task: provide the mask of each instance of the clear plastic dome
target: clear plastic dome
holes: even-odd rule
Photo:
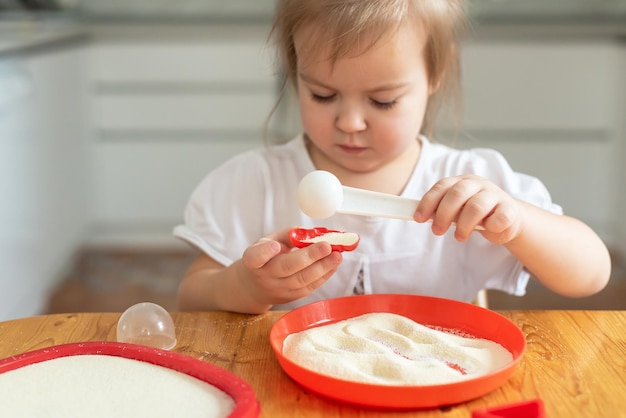
[[[117,328],[117,342],[137,344],[149,346],[167,350],[172,349],[176,344],[176,337],[173,319],[170,315],[164,308],[157,304],[149,302],[143,302],[134,305],[127,309],[121,316],[118,321]]]

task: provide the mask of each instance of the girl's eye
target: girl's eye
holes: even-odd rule
[[[311,94],[311,98],[315,101],[322,103],[327,103],[332,101],[337,96],[335,95],[324,96],[312,93]]]
[[[387,109],[391,109],[397,102],[398,101],[394,100],[387,102],[381,102],[376,100],[370,99],[372,104],[376,107],[380,109],[386,110]]]

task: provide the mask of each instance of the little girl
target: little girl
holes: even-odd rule
[[[175,235],[197,247],[202,252],[183,277],[178,294],[181,310],[225,310],[257,314],[270,309],[289,309],[326,298],[365,293],[408,293],[471,301],[481,289],[496,289],[523,296],[530,274],[554,292],[571,297],[589,296],[605,287],[610,274],[610,259],[605,245],[591,229],[578,220],[565,216],[538,179],[513,171],[499,152],[490,149],[456,150],[429,140],[440,103],[458,88],[458,33],[464,22],[462,0],[278,0],[273,32],[285,77],[297,91],[304,132],[287,143],[247,152],[232,159],[208,175],[194,191],[185,213],[185,224],[175,228]],[[343,185],[420,199],[413,222],[338,214],[323,221],[308,218],[298,208],[295,195],[300,178],[316,169],[331,171]],[[286,230],[295,226],[328,228],[358,233],[362,239],[355,252],[335,253],[327,242],[320,242],[302,249],[292,249]]]

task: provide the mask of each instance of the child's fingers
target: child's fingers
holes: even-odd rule
[[[487,216],[483,223],[485,227],[489,232],[496,233],[501,233],[505,232],[509,233],[518,229],[521,222],[521,210],[519,202],[513,199],[509,199],[500,202],[495,210]]]
[[[466,205],[475,195],[481,191],[482,184],[472,179],[461,178],[447,190],[441,200],[433,217],[433,223],[434,231],[443,233],[456,221],[464,210]]]
[[[315,279],[309,282],[308,282],[306,286],[300,289],[300,293],[302,293],[304,297],[309,294],[315,290],[320,287],[336,272],[338,264],[333,268],[329,269],[325,271],[323,275],[319,276],[314,274]]]
[[[342,260],[342,254],[338,252],[332,252],[331,254],[315,262],[291,276],[287,278],[290,291],[295,291],[303,294],[300,296],[305,296],[320,286],[333,275]]]
[[[318,243],[308,247],[282,254],[274,259],[265,267],[264,280],[268,292],[274,295],[273,304],[284,303],[301,298],[309,294],[324,283],[335,273],[343,258],[340,252],[331,251],[329,243]],[[312,247],[323,247],[316,250]]]
[[[440,180],[431,187],[422,197],[416,209],[414,216],[415,220],[419,222],[425,222],[432,218],[445,194],[450,187],[456,182],[456,178],[446,178]]]
[[[458,216],[456,223],[455,238],[460,241],[466,241],[477,226],[482,224],[485,219],[494,213],[499,203],[498,196],[483,190],[469,198],[463,207]]]
[[[245,250],[242,256],[242,262],[246,268],[251,269],[251,270],[261,268],[281,252],[281,244],[276,241],[264,238],[263,238]]]
[[[320,242],[309,246],[293,251],[276,260],[276,262],[272,267],[278,277],[287,277],[298,273],[332,253],[332,248],[328,242]]]

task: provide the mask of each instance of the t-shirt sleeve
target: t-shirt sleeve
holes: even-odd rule
[[[263,236],[263,219],[265,211],[266,177],[265,166],[258,153],[248,152],[235,157],[213,171],[203,179],[193,192],[184,211],[184,223],[175,227],[174,235],[197,248],[225,266],[240,258],[245,248]]]

